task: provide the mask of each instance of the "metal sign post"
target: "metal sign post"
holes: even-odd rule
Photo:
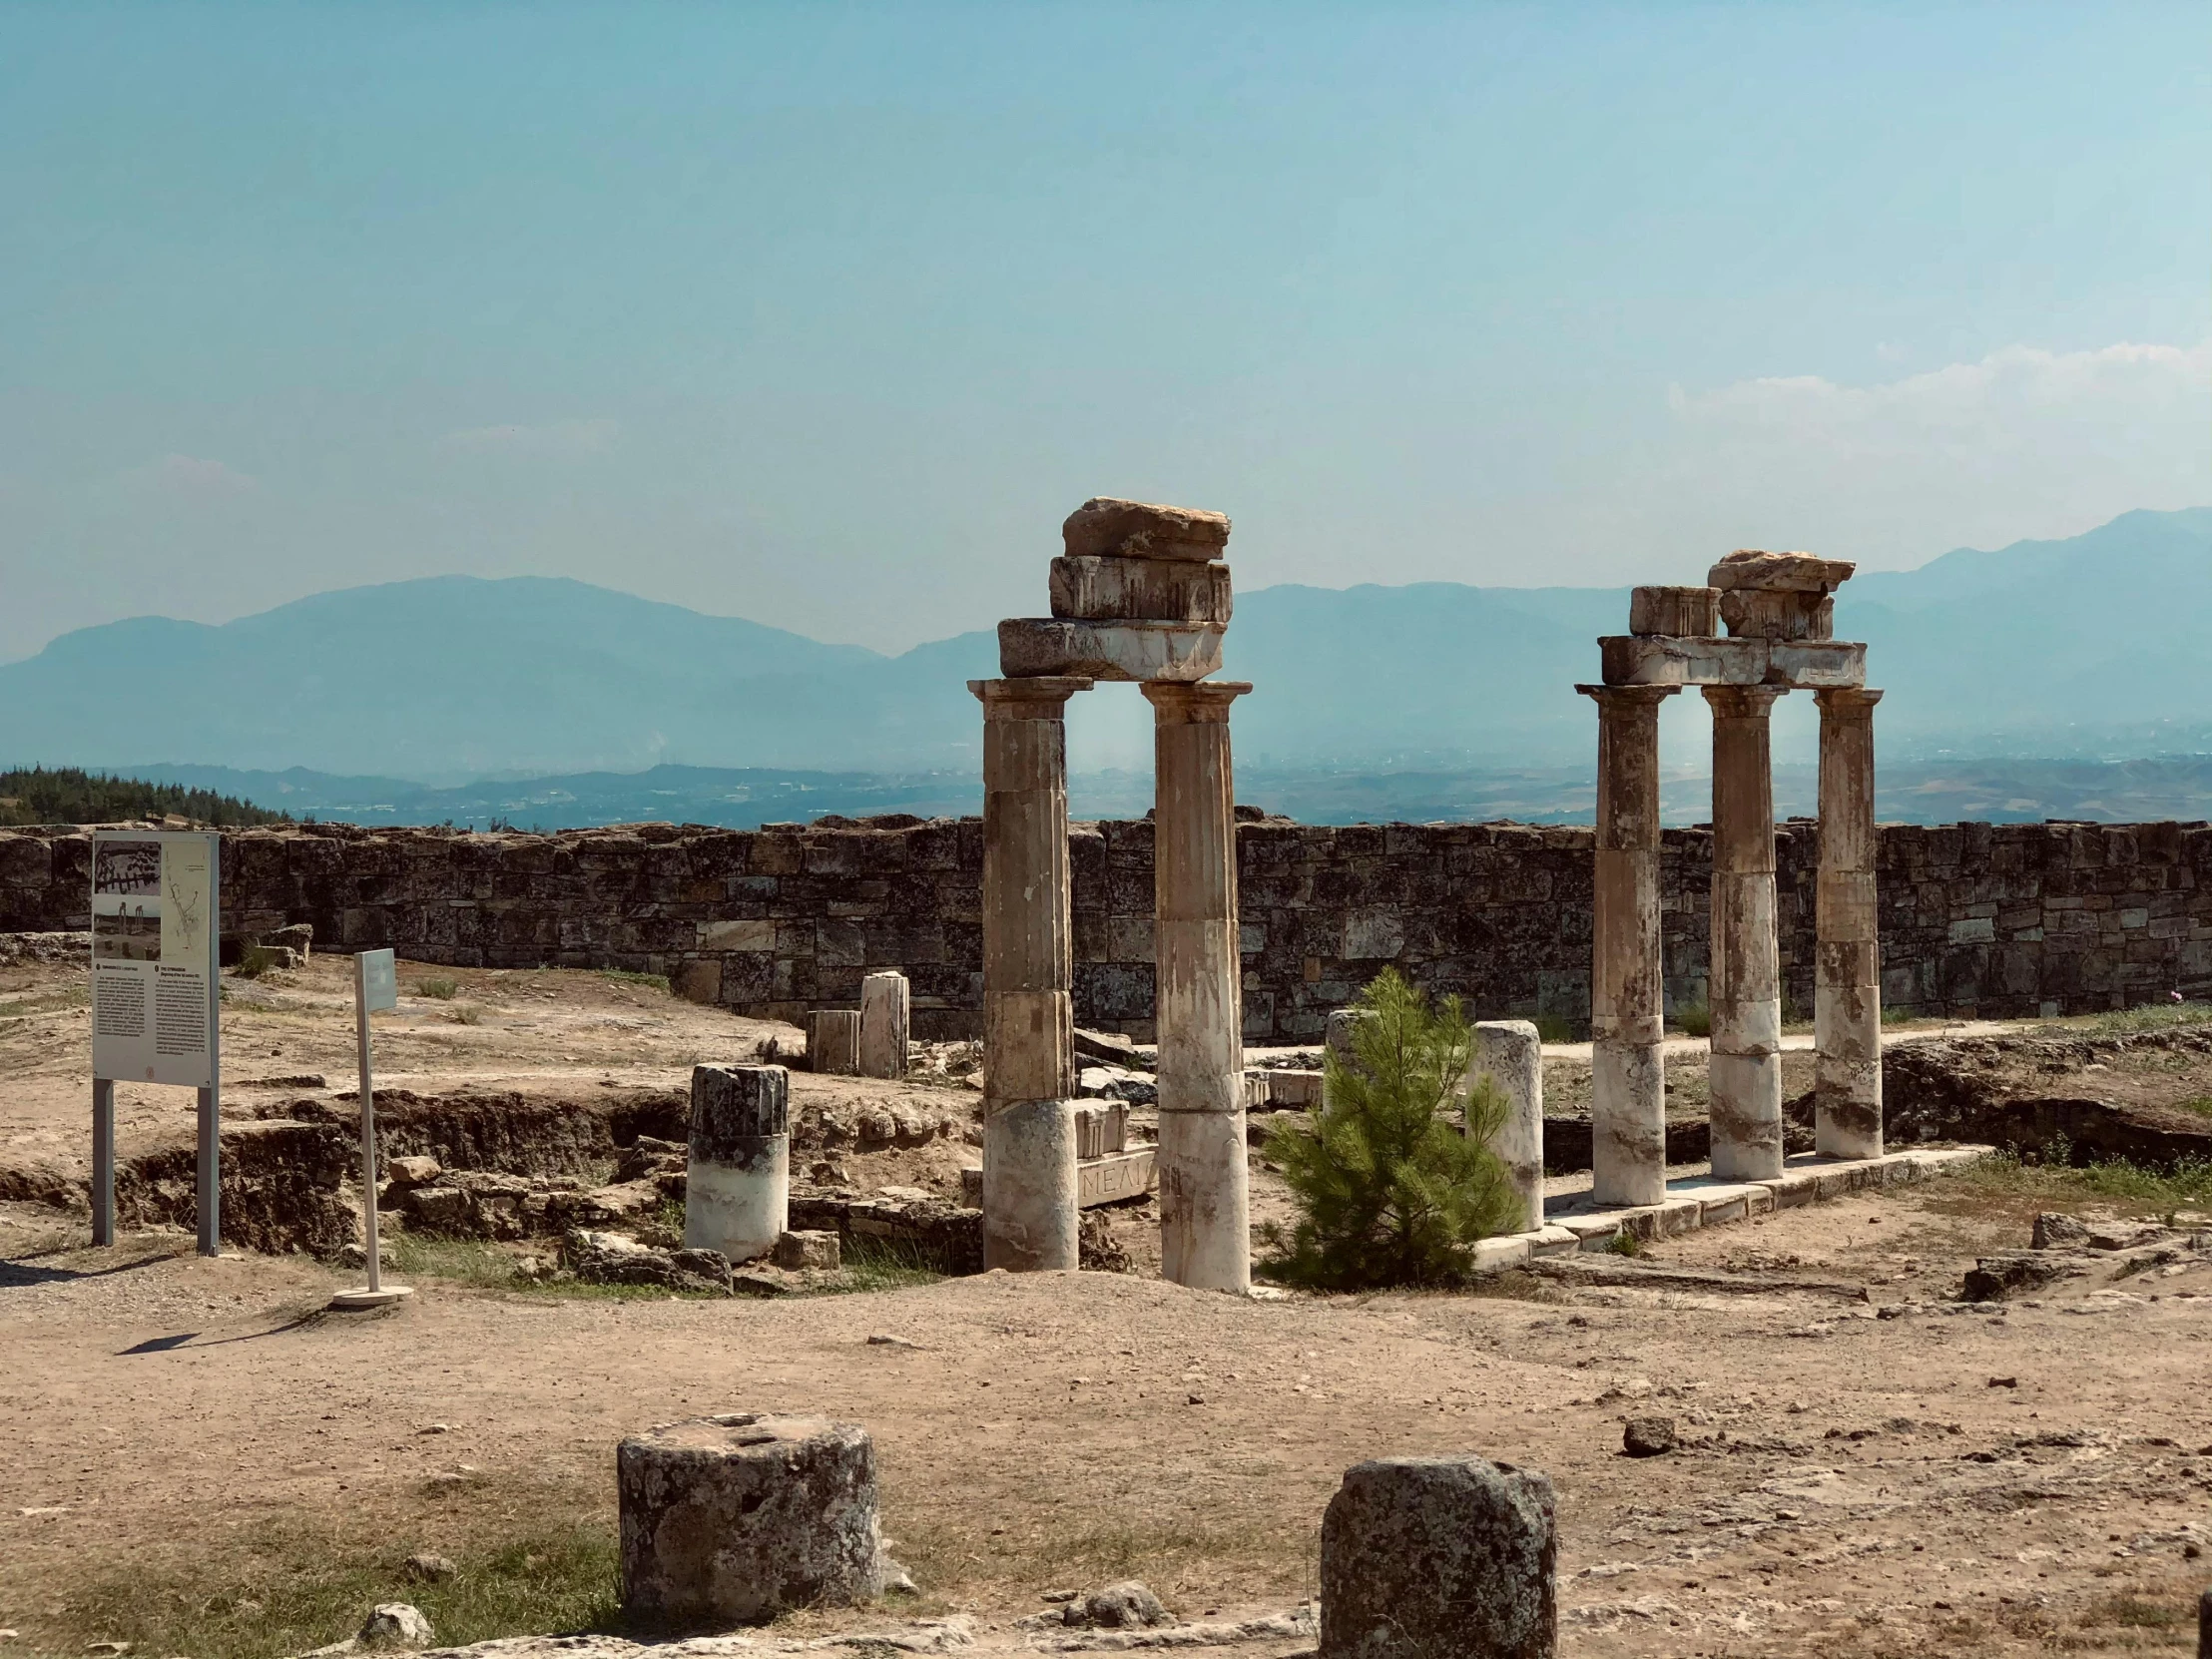
[[[355,954],[355,990],[362,1161],[362,1183],[366,1261],[366,1286],[335,1294],[329,1305],[334,1310],[361,1310],[387,1306],[411,1294],[411,1287],[382,1285],[380,1273],[380,1248],[377,1203],[377,1162],[371,1056],[370,1013],[397,1008],[394,951],[383,949]]]
[[[91,890],[93,1078],[93,1241],[106,1246],[115,1242],[115,1084],[118,1080],[195,1088],[198,1102],[198,1244],[205,1257],[221,1254],[220,878],[221,836],[211,831],[96,830]]]

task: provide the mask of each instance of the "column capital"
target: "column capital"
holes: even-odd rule
[[[1756,686],[1707,685],[1700,690],[1717,718],[1766,718],[1777,700],[1788,693],[1788,687]]]
[[[1824,714],[1843,714],[1869,711],[1883,698],[1884,692],[1878,689],[1858,687],[1854,688],[1828,688],[1815,691],[1815,701]]]
[[[1156,722],[1160,724],[1227,723],[1232,702],[1253,689],[1250,682],[1187,682],[1147,681],[1140,684],[1140,692],[1156,709]]]
[[[1073,694],[1091,689],[1096,682],[1087,677],[1055,676],[1049,677],[985,679],[966,682],[969,690],[983,705],[986,720],[1062,720],[1066,701]]]
[[[1677,685],[1634,685],[1622,686],[1579,684],[1574,687],[1578,694],[1591,698],[1602,710],[1614,708],[1656,707],[1663,700],[1678,693],[1682,688]]]

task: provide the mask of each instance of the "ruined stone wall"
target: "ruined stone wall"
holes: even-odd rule
[[[898,966],[911,977],[918,1035],[970,1034],[980,1003],[980,822],[892,819],[754,831],[652,826],[543,835],[317,826],[238,831],[224,838],[224,930],[249,934],[309,920],[321,949],[393,946],[407,959],[463,965],[607,967],[669,974],[682,993],[751,1014],[795,1019],[814,1006],[855,1006],[863,973]],[[1588,829],[1441,825],[1327,828],[1270,820],[1239,825],[1239,855],[1248,1041],[1317,1041],[1325,1015],[1388,962],[1434,990],[1460,992],[1481,1016],[1552,1014],[1577,1027],[1588,1015],[1592,859]],[[1883,830],[1880,874],[1885,1000],[1893,1011],[1960,1015],[2087,1011],[2212,991],[2212,830],[2203,825],[1970,825]],[[1073,834],[1077,1019],[1148,1036],[1152,1009],[1152,830],[1142,822],[1075,826]],[[90,835],[77,830],[0,832],[0,932],[87,926]],[[1704,998],[1710,836],[1701,830],[1666,832],[1663,880],[1669,1006]],[[1817,831],[1796,821],[1777,830],[1779,924],[1787,1000],[1801,1018],[1811,1012]]]

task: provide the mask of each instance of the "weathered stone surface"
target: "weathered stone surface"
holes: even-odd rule
[[[2045,1253],[2009,1252],[1982,1258],[1963,1276],[1962,1299],[1971,1302],[2000,1301],[2017,1294],[2042,1288],[2065,1278],[2086,1273],[2086,1264],[2054,1251]]]
[[[387,1193],[402,1193],[410,1189],[429,1186],[437,1182],[444,1173],[442,1166],[435,1158],[423,1155],[413,1155],[385,1159],[382,1166],[387,1182]]]
[[[1556,1649],[1554,1497],[1550,1481],[1540,1473],[1466,1457],[1393,1457],[1362,1463],[1349,1470],[1325,1512],[1322,1535],[1320,1659],[1552,1659]]]
[[[1169,1625],[1177,1622],[1158,1597],[1143,1581],[1131,1580],[1112,1584],[1065,1604],[1061,1622],[1070,1626],[1110,1629],[1138,1629]]]
[[[2039,1250],[2050,1249],[2087,1249],[2089,1244],[2090,1230],[2087,1224],[2067,1214],[2046,1212],[2036,1215],[2032,1231],[2032,1248]]]
[[[1641,586],[1632,589],[1629,631],[1634,636],[1710,637],[1718,634],[1720,627],[1720,591],[1709,587]]]
[[[773,1252],[774,1265],[789,1271],[816,1270],[835,1270],[841,1266],[840,1238],[834,1231],[786,1231],[780,1236]]]
[[[1707,580],[1712,587],[1724,590],[1759,590],[1829,594],[1851,577],[1857,568],[1854,562],[1828,559],[1806,552],[1776,552],[1740,550],[1730,553],[1712,567]]]
[[[1486,1079],[1503,1098],[1507,1115],[1488,1145],[1503,1164],[1522,1200],[1524,1218],[1519,1231],[1533,1231],[1544,1226],[1543,1181],[1545,1171],[1541,1040],[1532,1021],[1479,1021],[1474,1026],[1468,1073],[1469,1088]]]
[[[1624,1425],[1623,1450],[1626,1455],[1639,1458],[1666,1454],[1676,1449],[1678,1444],[1677,1426],[1673,1418],[1661,1416],[1630,1417]]]
[[[1225,625],[1232,619],[1233,599],[1230,569],[1225,563],[1200,564],[1185,560],[1089,556],[1054,558],[1049,579],[1050,613],[1057,618],[1092,620],[1146,620]]]
[[[860,1015],[856,1009],[814,1010],[808,1017],[808,1067],[817,1074],[854,1075],[858,1070]]]
[[[753,1140],[789,1133],[789,1075],[786,1067],[771,1065],[698,1065],[693,1068],[689,1149],[693,1157],[736,1164],[750,1153]]]
[[[907,977],[893,969],[869,974],[862,980],[859,1016],[858,1069],[861,1076],[885,1079],[904,1079],[907,1067],[910,998]]]
[[[1062,531],[1066,556],[1109,555],[1138,558],[1208,561],[1220,558],[1232,528],[1227,516],[1218,512],[1098,496],[1086,502],[1064,521]]]
[[[425,1648],[434,1638],[434,1631],[428,1618],[415,1606],[400,1601],[375,1605],[355,1637],[360,1646],[367,1648]]]
[[[1833,637],[1833,597],[1825,595],[1766,589],[1733,589],[1719,592],[1719,611],[1731,637],[1789,641],[1827,641]]]
[[[1080,677],[1113,682],[1196,682],[1220,669],[1225,630],[1221,626],[1162,622],[1092,622],[1052,618],[1005,619],[998,626],[1001,673],[1007,679]]]
[[[1600,637],[1601,679],[1607,687],[1716,685],[1739,686],[1769,685],[1798,688],[1857,687],[1865,684],[1865,645],[1854,642],[1807,640],[1791,641],[1735,638],[1701,639],[1623,635]]]
[[[766,1623],[785,1610],[859,1605],[880,1593],[884,1570],[877,1518],[877,1482],[871,1443],[864,1429],[815,1416],[736,1412],[673,1423],[621,1441],[617,1454],[624,1609],[634,1623],[673,1629]]]
[[[619,1234],[578,1229],[564,1237],[562,1252],[563,1265],[584,1283],[657,1286],[675,1290],[727,1290],[730,1282],[731,1263],[718,1252],[698,1248],[666,1253]]]

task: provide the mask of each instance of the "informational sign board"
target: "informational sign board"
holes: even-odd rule
[[[397,1006],[395,953],[389,948],[358,953],[364,1012],[395,1010]]]
[[[217,1054],[219,836],[203,832],[96,831],[93,844],[92,927],[93,1071],[97,1078],[207,1088],[213,1085]]]

